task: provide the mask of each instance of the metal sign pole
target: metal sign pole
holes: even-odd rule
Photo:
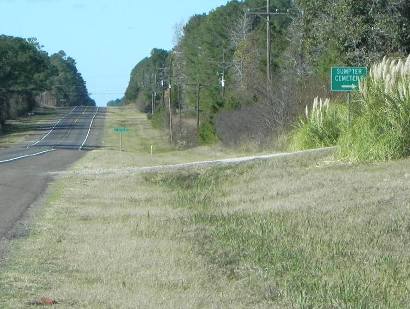
[[[350,129],[351,126],[352,119],[351,114],[351,93],[349,92],[347,93],[348,99],[347,97],[348,101],[348,123]]]

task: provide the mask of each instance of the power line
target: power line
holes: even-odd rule
[[[267,97],[268,95],[271,82],[271,16],[284,15],[288,15],[294,10],[288,9],[275,9],[271,10],[270,4],[270,0],[267,0],[266,7],[266,11],[257,11],[260,9],[258,8],[251,10],[250,8],[245,14],[245,16],[250,15],[254,15],[266,17],[266,74],[266,85]]]

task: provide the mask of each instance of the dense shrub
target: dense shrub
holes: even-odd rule
[[[374,161],[396,159],[410,155],[410,55],[405,59],[396,59],[396,60],[385,58],[379,63],[372,66],[368,77],[361,86],[360,93],[356,94],[352,110],[353,120],[352,126],[340,140],[341,152],[344,157],[354,161]]]
[[[337,142],[342,133],[347,128],[347,110],[345,106],[341,104],[330,104],[330,100],[328,99],[323,100],[316,97],[311,110],[306,106],[305,116],[300,119],[291,139],[291,150],[306,149],[334,146]]]
[[[353,94],[353,104],[351,104],[351,112],[352,120],[349,126],[347,122],[347,107],[340,104],[331,104],[327,101],[316,99],[312,111],[306,111],[306,119],[301,120],[292,138],[292,149],[303,149],[328,146],[339,144],[341,156],[349,161],[377,161],[403,158],[410,155],[410,55],[405,59],[392,59],[384,58],[382,62],[372,65],[368,78],[361,83],[359,92]]]
[[[209,122],[202,123],[199,129],[199,134],[200,142],[204,144],[211,144],[217,142],[218,140],[213,124]]]
[[[161,105],[162,106],[157,107],[156,112],[153,114],[146,114],[148,115],[148,119],[150,119],[152,124],[154,128],[159,129],[165,128],[167,124],[167,121],[166,112],[165,108]]]

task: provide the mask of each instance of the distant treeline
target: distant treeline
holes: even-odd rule
[[[63,51],[49,56],[46,52],[42,50],[40,45],[36,39],[26,39],[2,35],[0,35],[0,129],[6,120],[19,116],[32,110],[36,104],[43,103],[48,103],[57,106],[91,105],[95,107],[95,102],[89,97],[85,82],[81,75],[77,70],[75,60],[67,56]]]
[[[122,99],[114,99],[116,100],[112,100],[108,102],[107,101],[107,106],[110,107],[115,107],[122,106],[124,102],[124,100]]]
[[[200,92],[201,128],[213,128],[213,133],[223,140],[236,143],[247,137],[258,142],[290,125],[308,102],[318,95],[329,96],[329,68],[334,65],[366,66],[386,55],[397,56],[407,55],[410,51],[410,2],[401,0],[370,1],[364,0],[339,0],[335,1],[321,0],[271,0],[271,12],[277,14],[271,16],[271,82],[267,83],[266,70],[267,66],[266,45],[266,16],[262,15],[266,8],[266,0],[231,1],[207,14],[193,16],[185,25],[176,26],[175,45],[171,51],[153,49],[151,55],[138,63],[132,71],[129,85],[125,95],[125,103],[137,102],[143,110],[151,110],[153,94],[155,94],[155,106],[159,111],[163,105],[162,94],[172,84],[172,105],[175,110],[182,104],[183,109],[194,111],[199,87]]]

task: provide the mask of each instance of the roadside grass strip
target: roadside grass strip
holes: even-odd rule
[[[261,162],[252,165],[158,174],[145,176],[146,180],[158,186],[158,193],[167,188],[173,193],[172,205],[178,209],[189,209],[192,213],[190,220],[186,222],[187,229],[193,231],[190,237],[195,246],[195,252],[208,261],[209,267],[221,270],[229,280],[231,286],[244,281],[248,282],[240,302],[254,308],[267,303],[273,306],[297,308],[406,308],[410,300],[408,291],[410,284],[409,213],[410,174],[403,172],[409,169],[410,160],[378,165],[362,166],[326,165],[320,160],[315,162],[298,160]]]
[[[7,148],[14,145],[20,144],[26,147],[27,143],[31,144],[35,142],[34,140],[38,140],[39,136],[39,132],[43,132],[38,128],[42,129],[46,126],[57,117],[59,116],[63,116],[63,112],[61,109],[49,108],[44,108],[46,107],[36,109],[36,113],[34,116],[26,117],[21,117],[15,120],[8,120],[3,128],[4,134],[0,134],[0,148]],[[33,139],[32,141],[29,140]]]
[[[8,257],[0,266],[0,308],[22,308],[41,299],[55,300],[59,308],[351,308],[406,308],[410,302],[410,227],[409,220],[410,160],[364,165],[348,165],[325,157],[297,156],[253,162],[242,165],[199,168],[132,175],[110,174],[68,174],[61,177],[50,186],[46,205],[36,214],[29,237],[12,240]],[[116,156],[110,162],[107,156],[121,153],[114,150],[99,150],[88,153],[72,169],[79,171],[88,168],[122,168],[142,157],[144,164],[150,160],[172,162],[175,152],[164,145],[159,159],[145,154],[143,144],[134,143],[134,151],[124,154],[122,164]],[[146,136],[158,134],[146,126]]]

